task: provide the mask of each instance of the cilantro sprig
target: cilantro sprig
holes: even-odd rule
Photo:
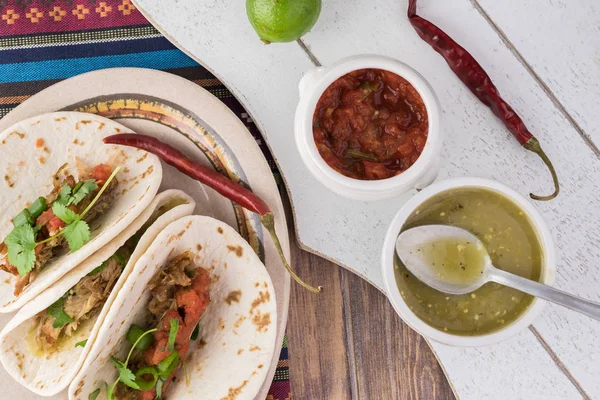
[[[54,235],[40,242],[36,242],[36,228],[26,224],[15,228],[4,241],[8,248],[8,261],[17,268],[19,275],[23,276],[30,272],[35,266],[36,255],[35,250],[36,246],[43,244],[63,235],[67,241],[71,252],[77,251],[90,240],[90,232],[89,225],[83,219],[105,191],[120,169],[117,166],[98,193],[81,214],[76,213],[67,207],[72,204],[77,204],[84,198],[98,188],[94,180],[85,180],[75,192],[67,185],[63,186],[57,199],[52,206],[53,213],[66,224],[65,228]]]
[[[174,318],[169,320],[170,326],[167,348],[171,353],[155,367],[147,367],[148,371],[142,370],[135,373],[128,367],[129,361],[134,351],[147,335],[157,331],[158,328],[147,330],[137,337],[132,346],[124,363],[123,362],[111,356],[111,360],[118,372],[119,376],[113,384],[107,387],[107,400],[114,400],[114,392],[119,382],[131,388],[138,390],[148,390],[149,382],[140,380],[140,376],[149,374],[151,368],[155,379],[150,385],[156,389],[156,400],[162,397],[162,388],[164,384],[180,362],[180,353],[174,350],[175,342],[180,325],[178,319]]]
[[[132,355],[134,350],[139,342],[146,336],[159,330],[156,328],[145,331],[142,335],[141,334],[131,348],[125,361],[123,362],[111,356],[111,360],[117,369],[119,375],[115,382],[107,388],[107,396],[108,400],[114,400],[114,391],[118,383],[121,382],[130,387],[134,389],[139,389],[139,385],[135,381],[135,375],[128,367],[129,361]]]

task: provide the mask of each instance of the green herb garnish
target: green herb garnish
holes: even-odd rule
[[[88,340],[87,339],[85,340],[80,341],[75,344],[75,347],[80,347],[84,348],[87,343]]]
[[[17,227],[6,237],[5,242],[8,248],[8,259],[11,265],[15,266],[22,277],[33,269],[35,265],[35,246],[48,242],[62,235],[64,235],[72,252],[79,250],[84,244],[90,240],[90,233],[89,226],[83,219],[84,217],[98,200],[114,178],[120,169],[118,166],[112,173],[104,185],[91,202],[80,215],[67,208],[63,201],[69,202],[71,188],[67,185],[63,186],[58,198],[53,205],[52,209],[55,215],[67,224],[65,228],[54,235],[40,242],[36,242],[34,228],[27,224]],[[86,186],[86,180],[77,193],[82,191]],[[88,184],[86,191],[92,186]]]
[[[74,189],[73,192],[72,197],[69,199],[68,204],[73,204],[77,205],[87,196],[93,192],[98,189],[98,186],[93,179],[90,179],[79,183]]]
[[[170,328],[167,348],[169,352],[173,352],[177,335],[179,328],[179,320],[175,318],[171,318],[173,319],[170,319]]]
[[[53,317],[56,319],[53,323],[53,328],[62,328],[67,324],[73,322],[72,317],[67,314],[64,309],[64,301],[65,301],[64,297],[61,297],[47,309],[46,315],[49,317]]]
[[[82,220],[83,214],[80,215],[69,209],[66,206],[56,202],[52,207],[52,210],[57,217],[67,224],[67,225],[62,232],[68,243],[70,250],[74,252],[80,249],[90,238],[90,232],[88,224]]]
[[[71,196],[72,188],[67,184],[65,184],[61,189],[56,200],[55,199],[55,203],[58,203],[66,205],[68,202]]]
[[[180,361],[180,356],[178,351],[174,351],[157,364],[157,368],[159,376],[164,379],[168,379],[177,367]]]
[[[111,356],[111,360],[118,370],[119,376],[115,382],[111,386],[107,388],[107,396],[109,400],[114,399],[114,391],[118,383],[122,382],[126,385],[134,389],[139,389],[139,386],[135,382],[135,374],[128,368],[128,364],[134,350],[138,344],[143,338],[152,333],[157,331],[159,329],[155,328],[144,332],[142,335],[140,335],[130,350],[126,359],[125,362],[121,362],[121,361]]]
[[[158,372],[155,366],[148,366],[139,369],[135,374],[135,383],[139,386],[139,390],[149,390],[153,388],[156,384],[158,379]],[[147,378],[150,376],[150,379]]]
[[[6,238],[4,241],[8,249],[8,259],[11,265],[15,266],[17,268],[19,275],[24,276],[35,267],[35,249],[36,245],[34,229],[29,225],[21,225],[13,230]]]
[[[140,389],[139,385],[135,381],[135,374],[128,368],[126,364],[111,356],[111,360],[117,369],[119,374],[119,381],[127,386],[138,390]]]
[[[46,198],[42,197],[40,197],[32,203],[28,208],[28,210],[34,220],[38,218],[47,208],[47,203]]]
[[[28,209],[24,209],[12,220],[14,227],[19,227],[24,225],[28,225],[30,226],[34,225],[34,219],[31,213]]]
[[[100,387],[93,392],[89,394],[88,399],[89,400],[96,400],[101,391]]]
[[[135,324],[132,324],[129,329],[127,333],[126,339],[130,344],[135,345],[136,348],[140,350],[145,350],[152,345],[153,341],[153,337],[148,335],[144,336],[145,332],[142,328]]]
[[[155,399],[160,399],[162,396],[162,389],[164,385],[165,381],[164,379],[160,378],[159,378],[156,385],[156,395]]]

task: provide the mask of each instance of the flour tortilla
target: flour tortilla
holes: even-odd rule
[[[42,115],[19,122],[0,134],[0,186],[0,243],[13,230],[12,220],[22,209],[41,196],[46,196],[52,191],[54,174],[66,163],[71,174],[77,179],[76,157],[91,169],[102,162],[114,168],[121,165],[117,178],[119,183],[115,189],[116,197],[112,206],[92,225],[91,240],[78,251],[55,257],[44,267],[37,278],[16,298],[13,294],[16,277],[0,270],[0,312],[5,313],[17,310],[114,238],[136,219],[155,197],[162,179],[162,168],[158,158],[141,150],[104,144],[101,138],[120,132],[131,132],[131,130],[113,121],[90,114],[71,112],[59,112]]]
[[[171,384],[165,394],[166,398],[181,400],[253,399],[260,389],[269,369],[276,339],[276,302],[274,288],[267,270],[245,240],[233,228],[222,222],[205,216],[189,216],[175,221],[159,234],[148,250],[138,261],[124,286],[113,303],[85,365],[69,387],[69,400],[87,400],[90,393],[102,387],[98,400],[106,399],[105,382],[113,383],[117,376],[115,368],[110,359],[111,355],[123,360],[131,347],[125,338],[128,329],[134,322],[144,327],[147,314],[146,307],[150,296],[148,284],[152,277],[174,257],[187,251],[194,253],[196,266],[208,269],[211,277],[210,304],[200,322],[200,332],[198,340],[191,343],[185,363],[189,381],[187,386],[183,368],[179,369],[175,382]]]
[[[0,360],[11,376],[26,388],[39,395],[52,396],[64,390],[70,383],[83,364],[86,357],[94,343],[102,322],[109,311],[110,306],[140,257],[148,248],[156,237],[169,223],[192,213],[195,207],[195,201],[186,194],[178,190],[169,190],[159,194],[140,216],[122,233],[45,291],[32,302],[25,305],[7,325],[0,334]],[[47,356],[33,353],[31,339],[22,340],[33,336],[29,333],[36,329],[36,315],[47,308],[61,297],[81,279],[87,275],[104,261],[109,258],[152,217],[157,218],[154,214],[161,206],[175,206],[159,216],[145,232],[138,243],[114,288],[97,318],[82,324],[73,337],[66,340],[66,344],[60,347],[58,351]],[[76,347],[75,343],[88,339],[85,347]]]

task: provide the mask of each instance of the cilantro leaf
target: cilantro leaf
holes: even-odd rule
[[[52,210],[55,216],[56,216],[68,225],[77,220],[80,219],[80,216],[72,210],[68,209],[66,205],[59,203],[55,202],[52,206]]]
[[[26,224],[13,229],[4,242],[8,248],[8,262],[17,268],[19,275],[24,276],[34,268],[35,264],[35,251],[36,243],[34,230],[31,226]]]
[[[68,243],[69,247],[72,252],[79,250],[84,244],[90,240],[90,230],[88,224],[84,221],[78,220],[71,223],[64,229],[63,233]]]
[[[101,391],[101,389],[99,388],[89,394],[88,399],[89,400],[96,400]]]
[[[170,329],[168,339],[168,343],[167,347],[169,352],[173,352],[174,350],[175,342],[176,338],[179,328],[179,320],[175,318],[171,318],[173,319],[170,319]]]
[[[160,399],[162,396],[162,391],[165,381],[164,379],[160,378],[159,378],[156,385],[156,395],[155,399]]]
[[[119,381],[131,388],[139,390],[139,385],[135,381],[135,375],[124,363],[113,357],[110,358],[117,369],[119,374]]]
[[[69,204],[78,204],[88,195],[98,189],[98,186],[93,179],[83,181],[83,183],[79,188],[72,196],[68,203]]]
[[[57,198],[55,201],[55,203],[66,205],[69,200],[70,200],[72,188],[67,184],[65,184],[61,189]]]
[[[53,323],[53,328],[62,328],[67,324],[73,321],[72,317],[67,314],[64,309],[64,297],[62,297],[51,305],[47,310],[46,315],[50,317],[54,317],[56,319]]]
[[[80,341],[75,344],[75,347],[80,347],[84,348],[86,345],[88,340],[86,339],[81,341]]]

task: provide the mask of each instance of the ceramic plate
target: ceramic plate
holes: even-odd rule
[[[208,165],[233,179],[242,181],[269,204],[276,216],[276,225],[286,256],[290,259],[288,230],[278,189],[266,160],[255,141],[242,122],[222,103],[207,91],[193,83],[177,76],[158,71],[132,68],[103,69],[60,82],[33,96],[0,120],[0,131],[25,118],[52,111],[65,110],[93,113],[114,119],[137,132],[155,136],[177,147],[189,156]],[[276,369],[286,325],[290,290],[290,279],[283,267],[266,231],[262,227],[257,215],[241,208],[212,190],[183,175],[170,166],[163,165],[164,173],[161,189],[175,188],[187,191],[197,202],[196,214],[212,216],[236,228],[254,249],[266,266],[275,287],[277,302],[277,340],[269,373],[256,399],[265,399]],[[39,398],[12,380],[4,370],[0,368],[0,380],[3,384],[3,398],[34,399]],[[13,314],[0,316],[0,326],[4,326]],[[64,399],[68,396],[64,392],[53,398]]]

